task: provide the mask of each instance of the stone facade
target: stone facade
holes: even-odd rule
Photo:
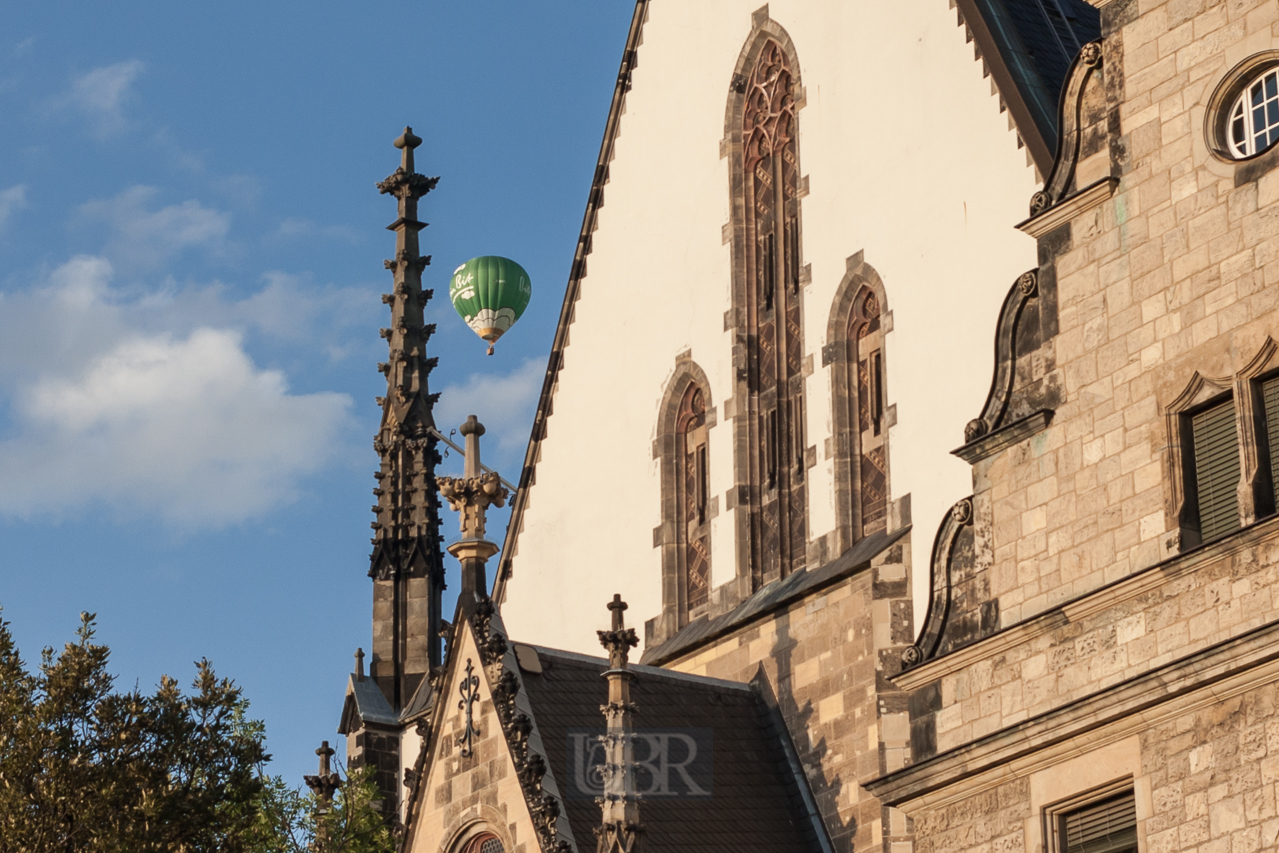
[[[452,689],[465,671],[466,661],[473,664],[476,700],[468,711],[464,702],[443,701],[441,712],[433,717],[427,746],[432,752],[428,761],[418,762],[426,774],[410,792],[412,816],[411,833],[405,840],[404,850],[423,853],[464,848],[466,837],[478,830],[495,834],[509,853],[536,853],[541,849],[499,717],[483,659],[468,625],[462,624],[454,635],[460,641],[446,682]],[[461,737],[470,724],[474,738],[468,750],[463,749]],[[449,701],[459,694],[455,688],[448,693]]]
[[[790,732],[834,846],[839,851],[876,849],[896,853],[908,838],[904,814],[885,807],[856,781],[900,769],[910,760],[906,695],[887,678],[898,670],[901,653],[913,639],[906,548],[899,543],[849,577],[813,593],[705,645],[696,652],[665,665],[678,671],[741,682],[758,681],[773,696]]]
[[[1279,635],[1279,523],[1267,506],[1271,484],[1254,384],[1275,368],[1273,336],[1279,335],[1279,180],[1274,152],[1239,161],[1223,154],[1219,134],[1243,69],[1261,69],[1279,47],[1279,1],[1265,0],[1094,0],[1104,16],[1100,52],[1078,61],[1062,104],[1077,111],[1076,157],[1066,131],[1057,168],[1075,170],[1021,227],[1040,239],[1039,298],[1056,307],[1056,329],[1014,352],[1013,405],[1047,416],[974,464],[973,520],[949,558],[933,564],[935,597],[927,623],[948,640],[935,655],[922,648],[893,682],[910,696],[910,765],[865,781],[867,789],[911,816],[918,851],[1059,851],[1055,816],[1125,790],[1135,801],[1136,848],[1144,853],[1273,850],[1278,842],[1274,641]],[[1190,445],[1180,424],[1197,406],[1233,396],[1238,410],[1239,530],[1205,541],[1197,528]]]

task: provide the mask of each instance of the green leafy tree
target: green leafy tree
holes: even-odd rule
[[[7,623],[0,619],[0,853],[150,853],[157,850],[167,853],[390,853],[393,839],[376,807],[376,791],[367,775],[356,773],[331,804],[321,804],[266,773],[264,725],[247,717],[247,701],[231,680],[217,678],[207,660],[199,661],[190,693],[165,675],[154,693],[116,692],[108,668],[109,648],[94,642],[94,615],[83,614],[76,642],[67,644],[60,655],[46,648],[36,671],[29,671],[20,656]]]
[[[395,840],[381,810],[381,796],[373,777],[373,768],[365,767],[353,771],[338,789],[332,801],[325,802],[290,787],[279,776],[267,780],[263,798],[261,846],[255,849],[261,853],[301,853],[306,850],[315,853],[391,853],[395,848]]]

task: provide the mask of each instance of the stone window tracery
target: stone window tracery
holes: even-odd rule
[[[885,287],[876,270],[859,253],[847,259],[846,273],[837,289],[828,317],[825,346],[821,350],[823,367],[829,368],[832,398],[833,435],[828,454],[833,464],[836,528],[824,546],[830,557],[840,554],[868,535],[887,530],[890,524],[909,524],[909,502],[895,503],[891,500],[890,428],[895,424],[895,410],[888,397],[886,343],[893,324]]]
[[[807,554],[807,498],[805,484],[803,354],[803,321],[800,289],[797,134],[794,69],[786,51],[775,38],[764,39],[744,87],[741,176],[746,286],[739,316],[739,336],[746,341],[746,388],[749,396],[750,438],[746,444],[754,504],[751,508],[751,566],[756,586],[781,577],[805,565]]]
[[[864,287],[855,302],[849,321],[848,354],[856,387],[851,390],[850,397],[855,408],[857,475],[857,504],[855,526],[859,532],[859,538],[886,528],[888,491],[884,392],[883,335],[879,296],[872,290]]]
[[[690,385],[681,401],[677,425],[677,449],[679,457],[677,534],[683,555],[682,585],[685,592],[686,610],[690,613],[706,605],[709,599],[710,575],[710,540],[708,520],[709,485],[708,433],[704,392],[697,385]]]
[[[504,846],[499,837],[491,833],[483,833],[468,840],[458,853],[504,853]]]
[[[705,612],[711,598],[711,535],[713,522],[718,512],[718,499],[711,491],[710,433],[717,421],[707,376],[686,353],[679,357],[660,406],[653,456],[660,466],[661,523],[654,531],[654,546],[660,549],[662,572],[662,613],[652,628],[657,638],[665,638]]]

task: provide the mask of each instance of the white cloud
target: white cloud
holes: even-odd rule
[[[230,216],[191,200],[150,211],[158,190],[147,186],[133,186],[111,199],[90,201],[80,206],[80,214],[91,222],[100,222],[108,227],[110,235],[104,251],[107,256],[124,268],[152,269],[190,248],[202,248],[216,252],[222,248],[230,224]]]
[[[545,370],[544,361],[530,359],[507,374],[472,374],[465,383],[449,385],[443,388],[436,410],[437,427],[446,435],[465,421],[470,414],[475,414],[487,430],[483,447],[492,447],[495,439],[498,453],[507,465],[519,464],[513,454],[523,450],[527,443],[537,401],[541,391]]]
[[[0,229],[4,228],[13,212],[26,206],[26,185],[17,185],[0,192]]]
[[[296,497],[301,479],[329,461],[351,423],[349,396],[333,393],[292,394],[281,371],[259,369],[245,351],[240,331],[197,324],[180,333],[148,331],[148,317],[175,316],[178,298],[127,300],[110,287],[111,266],[101,258],[77,257],[54,272],[44,287],[0,299],[0,402],[10,402],[11,427],[0,443],[0,514],[27,517],[42,513],[60,514],[88,504],[105,504],[125,514],[154,514],[186,528],[216,527],[256,517]],[[207,289],[190,301],[196,305],[213,301]],[[235,314],[242,303],[225,303],[224,317]]]
[[[122,62],[94,69],[73,79],[69,90],[55,100],[54,107],[62,109],[73,108],[92,121],[94,132],[101,136],[108,136],[120,132],[126,125],[123,109],[132,94],[132,85],[145,68],[141,60],[128,60]]]

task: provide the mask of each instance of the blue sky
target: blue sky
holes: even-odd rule
[[[441,427],[475,413],[489,426],[485,460],[516,480],[633,5],[627,0],[418,2],[23,3],[2,0],[0,22],[0,602],[28,662],[72,637],[80,610],[94,611],[121,685],[152,687],[165,672],[188,682],[201,656],[241,684],[266,724],[276,771],[295,783],[315,766],[314,747],[334,734],[354,649],[369,645],[371,584],[367,576],[376,431],[386,310],[378,297],[388,289],[394,204],[373,187],[399,163],[391,142],[407,123],[424,139],[418,170],[443,178],[424,204],[424,250],[435,257],[426,277],[434,288]],[[447,276],[455,265],[482,253],[518,259],[534,281],[534,302],[491,359],[446,302]]]

